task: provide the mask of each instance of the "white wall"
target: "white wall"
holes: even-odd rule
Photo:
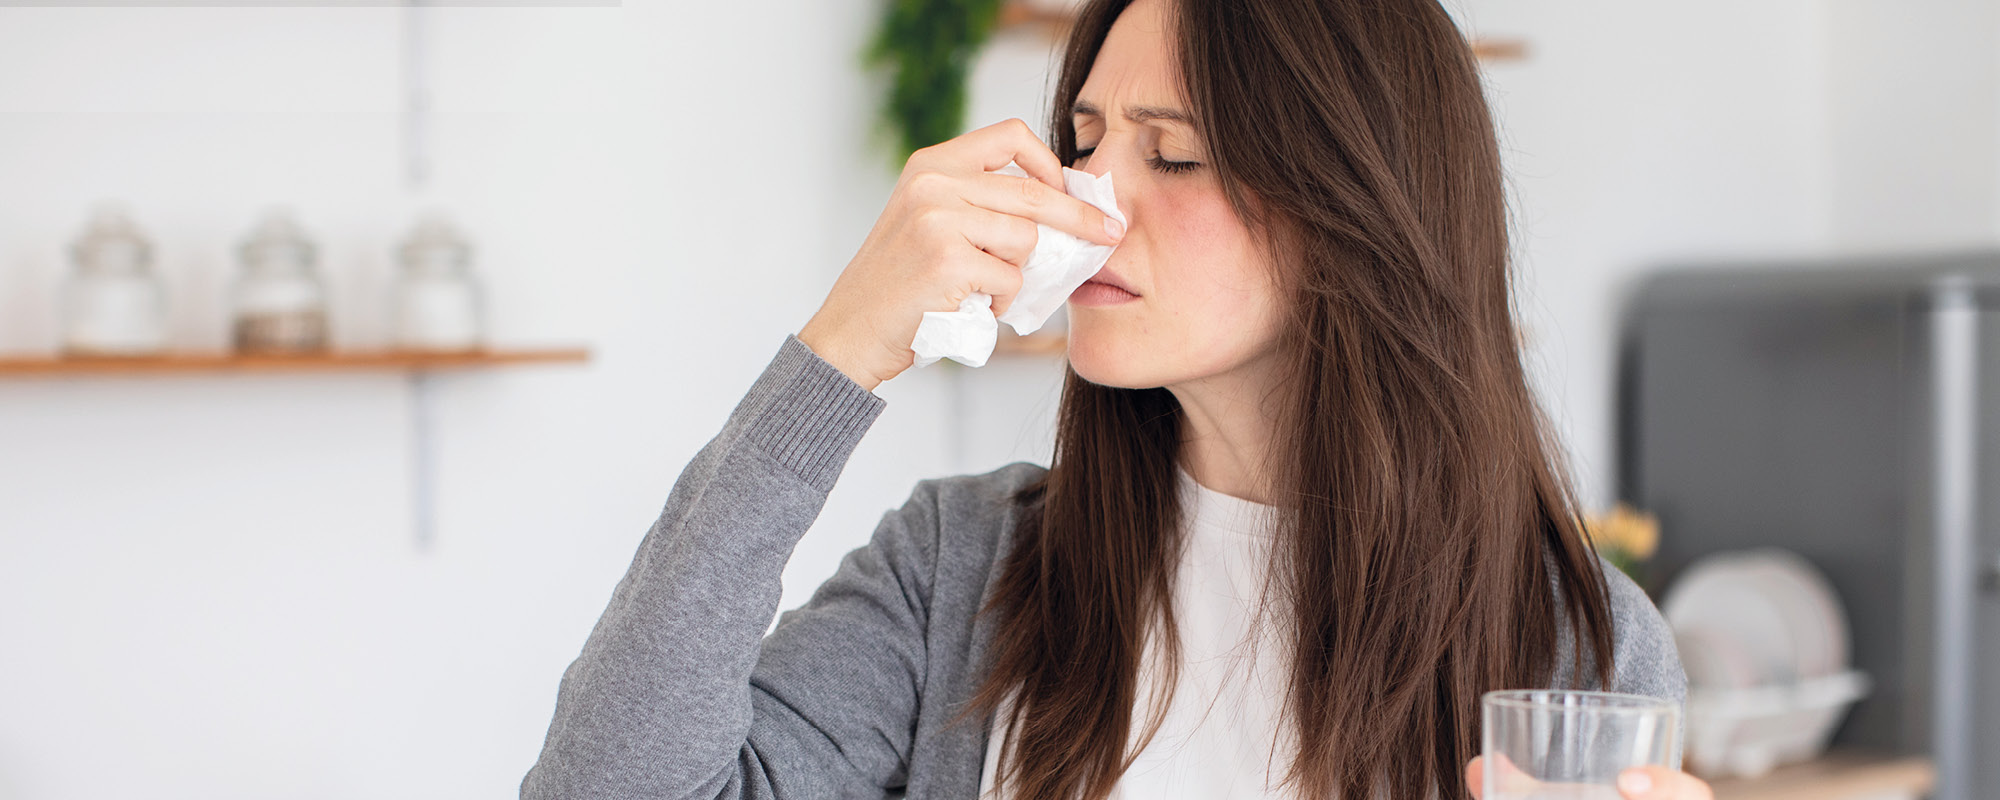
[[[590,366],[468,374],[440,382],[439,543],[428,555],[413,550],[409,513],[409,389],[394,376],[348,376],[0,381],[0,798],[193,797],[490,797],[511,794],[541,745],[557,684],[683,464],[709,437],[784,337],[808,318],[885,197],[891,170],[861,156],[872,89],[850,66],[870,16],[867,2],[797,3],[774,29],[767,7],[643,2],[609,9],[453,9],[434,12],[435,182],[423,193],[403,188],[399,138],[399,9],[0,9],[0,352],[48,352],[56,325],[47,303],[66,268],[62,251],[97,198],[123,198],[158,241],[181,344],[218,347],[231,247],[266,202],[289,202],[323,243],[343,344],[378,342],[388,249],[420,205],[447,207],[475,236],[503,343],[589,343],[597,354]],[[872,433],[798,562],[821,573],[921,477],[945,472],[940,374],[913,376],[882,389],[892,408]]]
[[[2000,147],[2000,70],[1994,62],[2000,46],[2000,7],[1983,0],[1934,0],[1914,5],[1869,0],[1841,0],[1826,5],[1832,42],[1827,80],[1833,88],[1828,129],[1831,133],[1835,242],[1844,248],[1869,251],[1991,245],[2000,216]]]
[[[1827,245],[1832,223],[1824,55],[1828,46],[1818,4],[1812,0],[1700,0],[1677,4],[1573,3],[1518,0],[1467,2],[1460,19],[1475,34],[1528,40],[1528,60],[1493,64],[1486,71],[1510,183],[1520,306],[1531,344],[1527,356],[1546,406],[1564,433],[1584,496],[1595,506],[1611,500],[1613,335],[1618,299],[1636,275],[1669,262],[1818,251]]]
[[[416,192],[402,183],[400,9],[0,8],[0,353],[48,352],[57,338],[49,300],[66,268],[62,251],[97,198],[125,199],[158,242],[181,344],[220,347],[231,247],[265,203],[291,203],[322,242],[344,345],[379,343],[388,249],[419,207],[446,207],[475,237],[502,343],[589,343],[591,365],[461,375],[440,381],[439,541],[427,554],[411,546],[408,386],[392,375],[0,381],[0,798],[484,797],[509,795],[539,749],[562,669],[574,655],[683,464],[711,435],[780,342],[809,317],[885,202],[895,171],[869,143],[877,84],[852,68],[877,4],[858,0],[765,4],[633,2],[618,8],[432,10],[433,182]],[[1588,497],[1608,492],[1611,302],[1636,273],[1664,260],[1990,241],[2000,218],[1991,14],[1960,0],[1897,4],[1706,0],[1646,8],[1521,0],[1470,0],[1460,14],[1475,31],[1528,38],[1531,60],[1489,71],[1517,204],[1519,256],[1539,382],[1578,457]],[[1058,363],[1032,360],[912,372],[877,390],[890,401],[786,573],[786,606],[796,605],[920,478],[1046,458]],[[998,42],[975,73],[974,125],[1020,115],[1040,129],[1050,43],[1027,35]],[[1910,97],[1889,77],[1857,90],[1855,76],[1884,61],[1936,72],[1936,92]],[[1915,148],[1890,148],[1897,137],[1963,123]],[[1929,5],[1966,30],[1940,35]],[[1896,35],[1855,47],[1886,23]]]
[[[1490,65],[1488,80],[1509,173],[1521,304],[1532,341],[1528,355],[1546,406],[1562,428],[1586,499],[1599,507],[1613,499],[1612,379],[1617,308],[1639,275],[1662,266],[1698,266],[1714,261],[1992,246],[2000,241],[2000,147],[2000,63],[1994,62],[2000,22],[1990,4],[1969,0],[1888,3],[1877,0],[1696,0],[1674,4],[1570,3],[1547,0],[1465,0],[1454,5],[1461,22],[1475,34],[1524,38],[1531,44],[1528,61]]]

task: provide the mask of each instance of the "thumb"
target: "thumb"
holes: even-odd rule
[[[1466,767],[1466,781],[1473,797],[1481,798],[1485,787],[1487,770],[1492,768],[1495,788],[1501,792],[1511,794],[1532,792],[1541,785],[1528,774],[1519,768],[1503,754],[1494,754],[1491,765],[1484,756],[1474,758]]]

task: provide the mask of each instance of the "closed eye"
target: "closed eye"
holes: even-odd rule
[[[1163,173],[1173,174],[1191,171],[1199,167],[1201,162],[1189,161],[1172,161],[1156,155],[1146,160],[1147,164],[1152,168]],[[1093,154],[1096,148],[1078,150],[1075,157],[1078,161]]]

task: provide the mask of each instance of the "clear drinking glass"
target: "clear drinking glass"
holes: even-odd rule
[[[1483,757],[1482,800],[1620,800],[1615,783],[1622,770],[1646,765],[1679,769],[1681,750],[1680,706],[1674,701],[1628,694],[1559,690],[1516,690],[1489,692],[1482,697]]]

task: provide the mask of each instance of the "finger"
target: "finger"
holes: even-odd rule
[[[1029,219],[1095,243],[1107,245],[1116,244],[1121,239],[1122,224],[1114,234],[1111,218],[1101,210],[1060,190],[1051,188],[1037,181],[1003,174],[981,174],[961,184],[962,195],[967,202],[982,208]]]
[[[941,156],[968,171],[987,172],[999,169],[1012,161],[1038,181],[1061,192],[1065,186],[1060,160],[1023,120],[1013,118],[981,128],[937,146]]]
[[[1037,243],[1039,235],[1035,222],[1023,217],[980,208],[964,209],[964,218],[960,229],[965,239],[975,247],[1017,267],[1025,266]]]
[[[1517,766],[1503,753],[1497,753],[1492,756],[1490,765],[1484,757],[1477,759],[1481,767],[1482,791],[1488,777],[1496,790],[1505,794],[1526,793],[1540,788],[1541,784],[1531,775]],[[1493,773],[1490,777],[1484,774],[1489,770]]]
[[[1712,789],[1703,781],[1685,773],[1659,766],[1649,766],[1629,769],[1621,773],[1618,780],[1618,788],[1621,795],[1628,800],[1713,800]]]
[[[1470,793],[1476,800],[1482,797],[1483,787],[1483,756],[1473,758],[1466,766],[1464,778]]]
[[[1021,289],[1023,281],[1018,267],[983,251],[973,251],[963,266],[965,280],[964,291],[984,293],[992,297],[991,310],[996,317],[1005,312]]]

